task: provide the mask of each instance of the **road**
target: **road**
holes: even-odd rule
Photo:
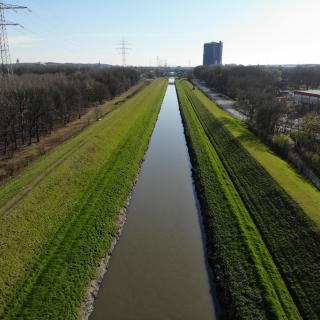
[[[246,116],[237,110],[236,109],[236,101],[221,93],[219,93],[215,92],[203,84],[203,82],[197,79],[193,79],[195,80],[192,80],[193,84],[199,88],[206,96],[212,100],[220,107],[233,116],[240,120],[244,121],[246,120]]]

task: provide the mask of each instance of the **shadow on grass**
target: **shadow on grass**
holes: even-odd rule
[[[232,119],[230,119],[226,117],[223,118],[219,120],[229,131],[233,131],[233,130],[237,132],[237,138],[240,142],[245,144],[248,148],[253,148],[258,151],[262,151],[267,152],[274,154],[273,153],[263,142],[248,129],[246,124],[241,123],[240,120]]]

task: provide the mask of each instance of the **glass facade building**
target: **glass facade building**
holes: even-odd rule
[[[203,59],[203,65],[221,65],[222,63],[222,56],[223,48],[223,44],[220,40],[220,42],[214,42],[206,43],[204,44]]]

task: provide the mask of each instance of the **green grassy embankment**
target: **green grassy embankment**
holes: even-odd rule
[[[100,260],[106,253],[117,231],[117,220],[119,212],[128,196],[146,150],[149,138],[154,127],[167,85],[166,80],[160,79],[155,81],[98,122],[89,127],[77,136],[53,150],[35,162],[25,171],[0,189],[1,220],[0,227],[0,319],[76,319],[90,280],[95,277]]]
[[[301,207],[307,215],[308,214],[320,227],[320,191],[315,187],[300,174],[290,166],[287,162],[276,155],[251,132],[247,129],[246,125],[241,121],[236,119],[229,114],[225,112],[198,90],[195,90],[194,93],[201,101],[206,108],[224,125],[233,136],[237,138],[242,145],[265,169],[281,186]]]
[[[263,168],[229,132],[220,121],[208,109],[199,97],[201,93],[192,89],[191,85],[185,81],[178,81],[177,85],[182,113],[190,149],[193,155],[196,181],[204,209],[209,245],[209,258],[217,276],[217,283],[221,299],[229,318],[254,319],[278,318],[298,319],[302,317],[308,319],[318,319],[320,294],[318,287],[320,276],[320,255],[319,250],[320,238],[319,229],[305,214],[301,209]]]
[[[142,81],[132,87],[127,91],[116,97],[115,98],[95,107],[92,106],[87,109],[80,119],[72,119],[69,123],[62,127],[54,129],[49,135],[41,137],[40,142],[30,144],[32,145],[25,146],[15,151],[12,158],[0,158],[0,186],[4,185],[10,179],[16,176],[34,161],[59,145],[74,137],[91,124],[97,121],[97,118],[101,118],[118,108],[124,102],[140,91],[146,84]]]

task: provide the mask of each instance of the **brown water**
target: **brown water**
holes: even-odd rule
[[[109,268],[101,287],[90,320],[161,320],[216,319],[215,305],[209,282],[208,270],[204,250],[204,244],[201,220],[191,174],[191,167],[182,126],[175,87],[169,85],[138,181],[134,189],[123,234],[114,251]]]

